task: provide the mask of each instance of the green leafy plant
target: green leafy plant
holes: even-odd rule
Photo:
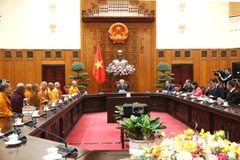
[[[149,115],[145,114],[143,114],[139,117],[132,115],[131,114],[130,118],[125,118],[122,120],[118,120],[117,122],[121,124],[121,129],[123,129],[130,139],[137,140],[149,140],[158,139],[162,138],[162,135],[159,133],[163,130],[161,129],[166,129],[167,127],[163,125],[160,121],[160,118],[158,117],[152,120],[150,119]]]
[[[162,72],[162,74],[159,74],[157,78],[157,84],[153,85],[157,88],[163,88],[165,84],[166,80],[167,81],[173,82],[175,74],[171,73],[166,73],[164,72],[171,71],[171,68],[168,63],[165,62],[161,62],[161,64],[160,62],[156,68],[157,71]]]
[[[86,70],[84,64],[80,62],[76,62],[74,63],[73,63],[71,67],[71,71],[75,72],[77,74],[69,76],[69,78],[70,78],[76,81],[78,85],[78,88],[79,90],[84,89],[89,86],[91,85],[88,82],[91,80],[88,77],[88,73],[84,71]]]

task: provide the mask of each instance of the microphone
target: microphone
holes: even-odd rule
[[[18,140],[22,140],[20,141],[24,140],[27,140],[26,136],[21,135],[21,129],[20,128],[16,128],[16,126],[12,126],[14,127],[14,131],[16,132],[18,136]]]
[[[66,142],[63,138],[59,136],[44,129],[37,127],[34,125],[33,127],[49,134],[55,137],[56,137],[61,140],[64,144],[60,144],[55,147],[58,148],[58,153],[62,155],[64,157],[65,157],[69,155],[75,154],[79,151],[74,147],[70,146],[68,146]]]
[[[26,125],[34,125],[38,122],[34,119],[33,120],[33,116],[32,116],[34,112],[35,111],[33,111],[30,116],[31,116],[31,120],[28,121],[23,124]]]

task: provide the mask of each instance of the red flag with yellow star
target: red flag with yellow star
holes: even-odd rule
[[[94,62],[93,71],[94,78],[95,77],[99,84],[103,83],[106,79],[106,75],[103,61],[101,53],[101,51],[99,43],[98,42],[97,49],[95,58]]]

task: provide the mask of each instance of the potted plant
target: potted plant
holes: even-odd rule
[[[161,62],[161,64],[160,62],[156,68],[157,71],[162,72],[162,74],[159,74],[157,78],[157,84],[153,85],[157,88],[163,88],[165,84],[166,80],[167,81],[173,82],[174,78],[174,75],[176,74],[170,73],[164,73],[167,71],[171,71],[171,68],[168,63],[164,62]]]
[[[163,125],[160,121],[160,118],[158,117],[152,120],[150,118],[148,114],[142,114],[142,115],[138,117],[133,115],[130,116],[130,118],[124,118],[123,120],[119,120],[116,122],[120,123],[121,127],[120,128],[124,130],[125,134],[126,133],[130,140],[129,145],[130,149],[140,149],[141,146],[152,146],[156,139],[161,139],[162,137],[161,133],[160,132],[167,127]]]
[[[88,82],[91,80],[88,77],[88,73],[84,71],[86,70],[84,64],[80,62],[76,62],[72,64],[71,67],[71,71],[75,72],[77,74],[69,76],[69,78],[70,78],[76,81],[78,85],[78,89],[81,91],[85,89],[87,87],[91,85]]]

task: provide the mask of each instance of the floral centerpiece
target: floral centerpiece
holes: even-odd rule
[[[176,136],[173,135],[171,138],[166,138],[160,143],[153,146],[149,148],[143,147],[142,148],[141,152],[139,152],[132,154],[130,159],[134,159],[159,160],[216,160],[240,160],[240,145],[234,142],[230,142],[226,137],[227,137],[224,131],[221,130],[214,133],[215,134],[210,134],[210,132],[206,132],[202,129],[200,133],[190,129],[184,131],[184,133]]]
[[[114,76],[118,76],[120,77],[128,75],[134,73],[136,70],[134,66],[132,65],[126,64],[128,65],[123,66],[125,65],[116,65],[112,63],[111,62],[107,68],[106,66],[106,71],[108,74],[112,74]]]

